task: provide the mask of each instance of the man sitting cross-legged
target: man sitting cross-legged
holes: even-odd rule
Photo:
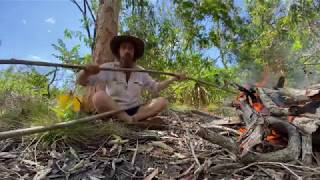
[[[94,94],[92,101],[97,112],[100,113],[112,110],[129,109],[116,115],[118,119],[129,123],[146,119],[155,116],[168,106],[168,102],[164,97],[160,97],[153,99],[147,104],[140,106],[141,91],[145,88],[153,93],[157,93],[165,88],[174,81],[179,80],[184,80],[186,76],[182,75],[178,76],[171,79],[159,82],[154,81],[149,74],[142,72],[126,72],[100,71],[100,70],[98,65],[90,64],[86,66],[85,70],[81,70],[78,75],[77,81],[79,84],[84,86],[89,85],[94,85],[95,83],[102,82],[106,83],[105,91],[99,91]],[[136,64],[137,59],[141,58],[144,52],[144,43],[141,39],[128,35],[124,35],[122,36],[116,36],[111,40],[110,45],[112,52],[117,58],[118,62],[111,62],[103,64],[100,67],[111,68],[122,68],[143,69]]]

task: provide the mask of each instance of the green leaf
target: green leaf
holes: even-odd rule
[[[294,43],[293,44],[292,48],[295,50],[298,50],[302,48],[302,46],[300,40],[296,39]]]
[[[65,29],[64,32],[64,37],[68,39],[72,39],[72,33],[69,29]]]

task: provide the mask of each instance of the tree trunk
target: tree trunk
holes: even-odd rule
[[[121,5],[121,0],[100,0],[100,4],[97,16],[96,27],[96,38],[92,57],[94,63],[101,64],[114,61],[115,58],[112,53],[109,45],[111,40],[113,36],[117,35],[118,29],[118,22]],[[83,110],[87,112],[93,112],[94,110],[92,101],[92,97],[96,91],[101,90],[105,90],[105,83],[101,83],[94,86],[87,87],[86,93],[83,104]]]

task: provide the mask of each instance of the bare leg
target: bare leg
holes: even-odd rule
[[[168,104],[168,101],[163,97],[158,97],[160,98],[151,99],[153,100],[149,103],[139,108],[138,112],[134,115],[131,117],[135,120],[133,121],[138,121],[148,119],[146,118],[152,117],[156,115],[166,108]]]
[[[98,113],[106,112],[112,110],[120,110],[120,106],[114,101],[113,101],[111,97],[106,94],[107,93],[103,91],[99,91],[95,93],[92,100],[96,110],[97,110]],[[120,114],[119,112],[116,116],[119,120],[127,122],[132,122],[132,118],[125,112],[121,112]]]

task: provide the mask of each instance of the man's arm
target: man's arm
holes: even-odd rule
[[[151,91],[151,92],[156,93],[157,93],[162,90],[168,87],[172,82],[177,81],[181,81],[186,79],[186,76],[184,74],[180,74],[182,75],[179,75],[170,79],[159,82],[154,81],[149,75],[146,75],[145,78],[144,83],[145,87]]]
[[[90,83],[89,78],[92,75],[98,74],[100,72],[99,65],[94,64],[90,64],[88,65],[87,65],[85,69],[80,71],[77,78],[77,83],[83,86],[87,86]]]
[[[167,80],[162,81],[158,83],[158,91],[160,91],[168,87],[172,82],[177,81],[181,81],[186,79],[186,78],[185,74],[179,74],[179,75]]]
[[[161,91],[165,89],[172,83],[178,79],[175,77],[173,78],[159,82],[158,82],[157,86],[158,84],[157,89],[159,91]]]

